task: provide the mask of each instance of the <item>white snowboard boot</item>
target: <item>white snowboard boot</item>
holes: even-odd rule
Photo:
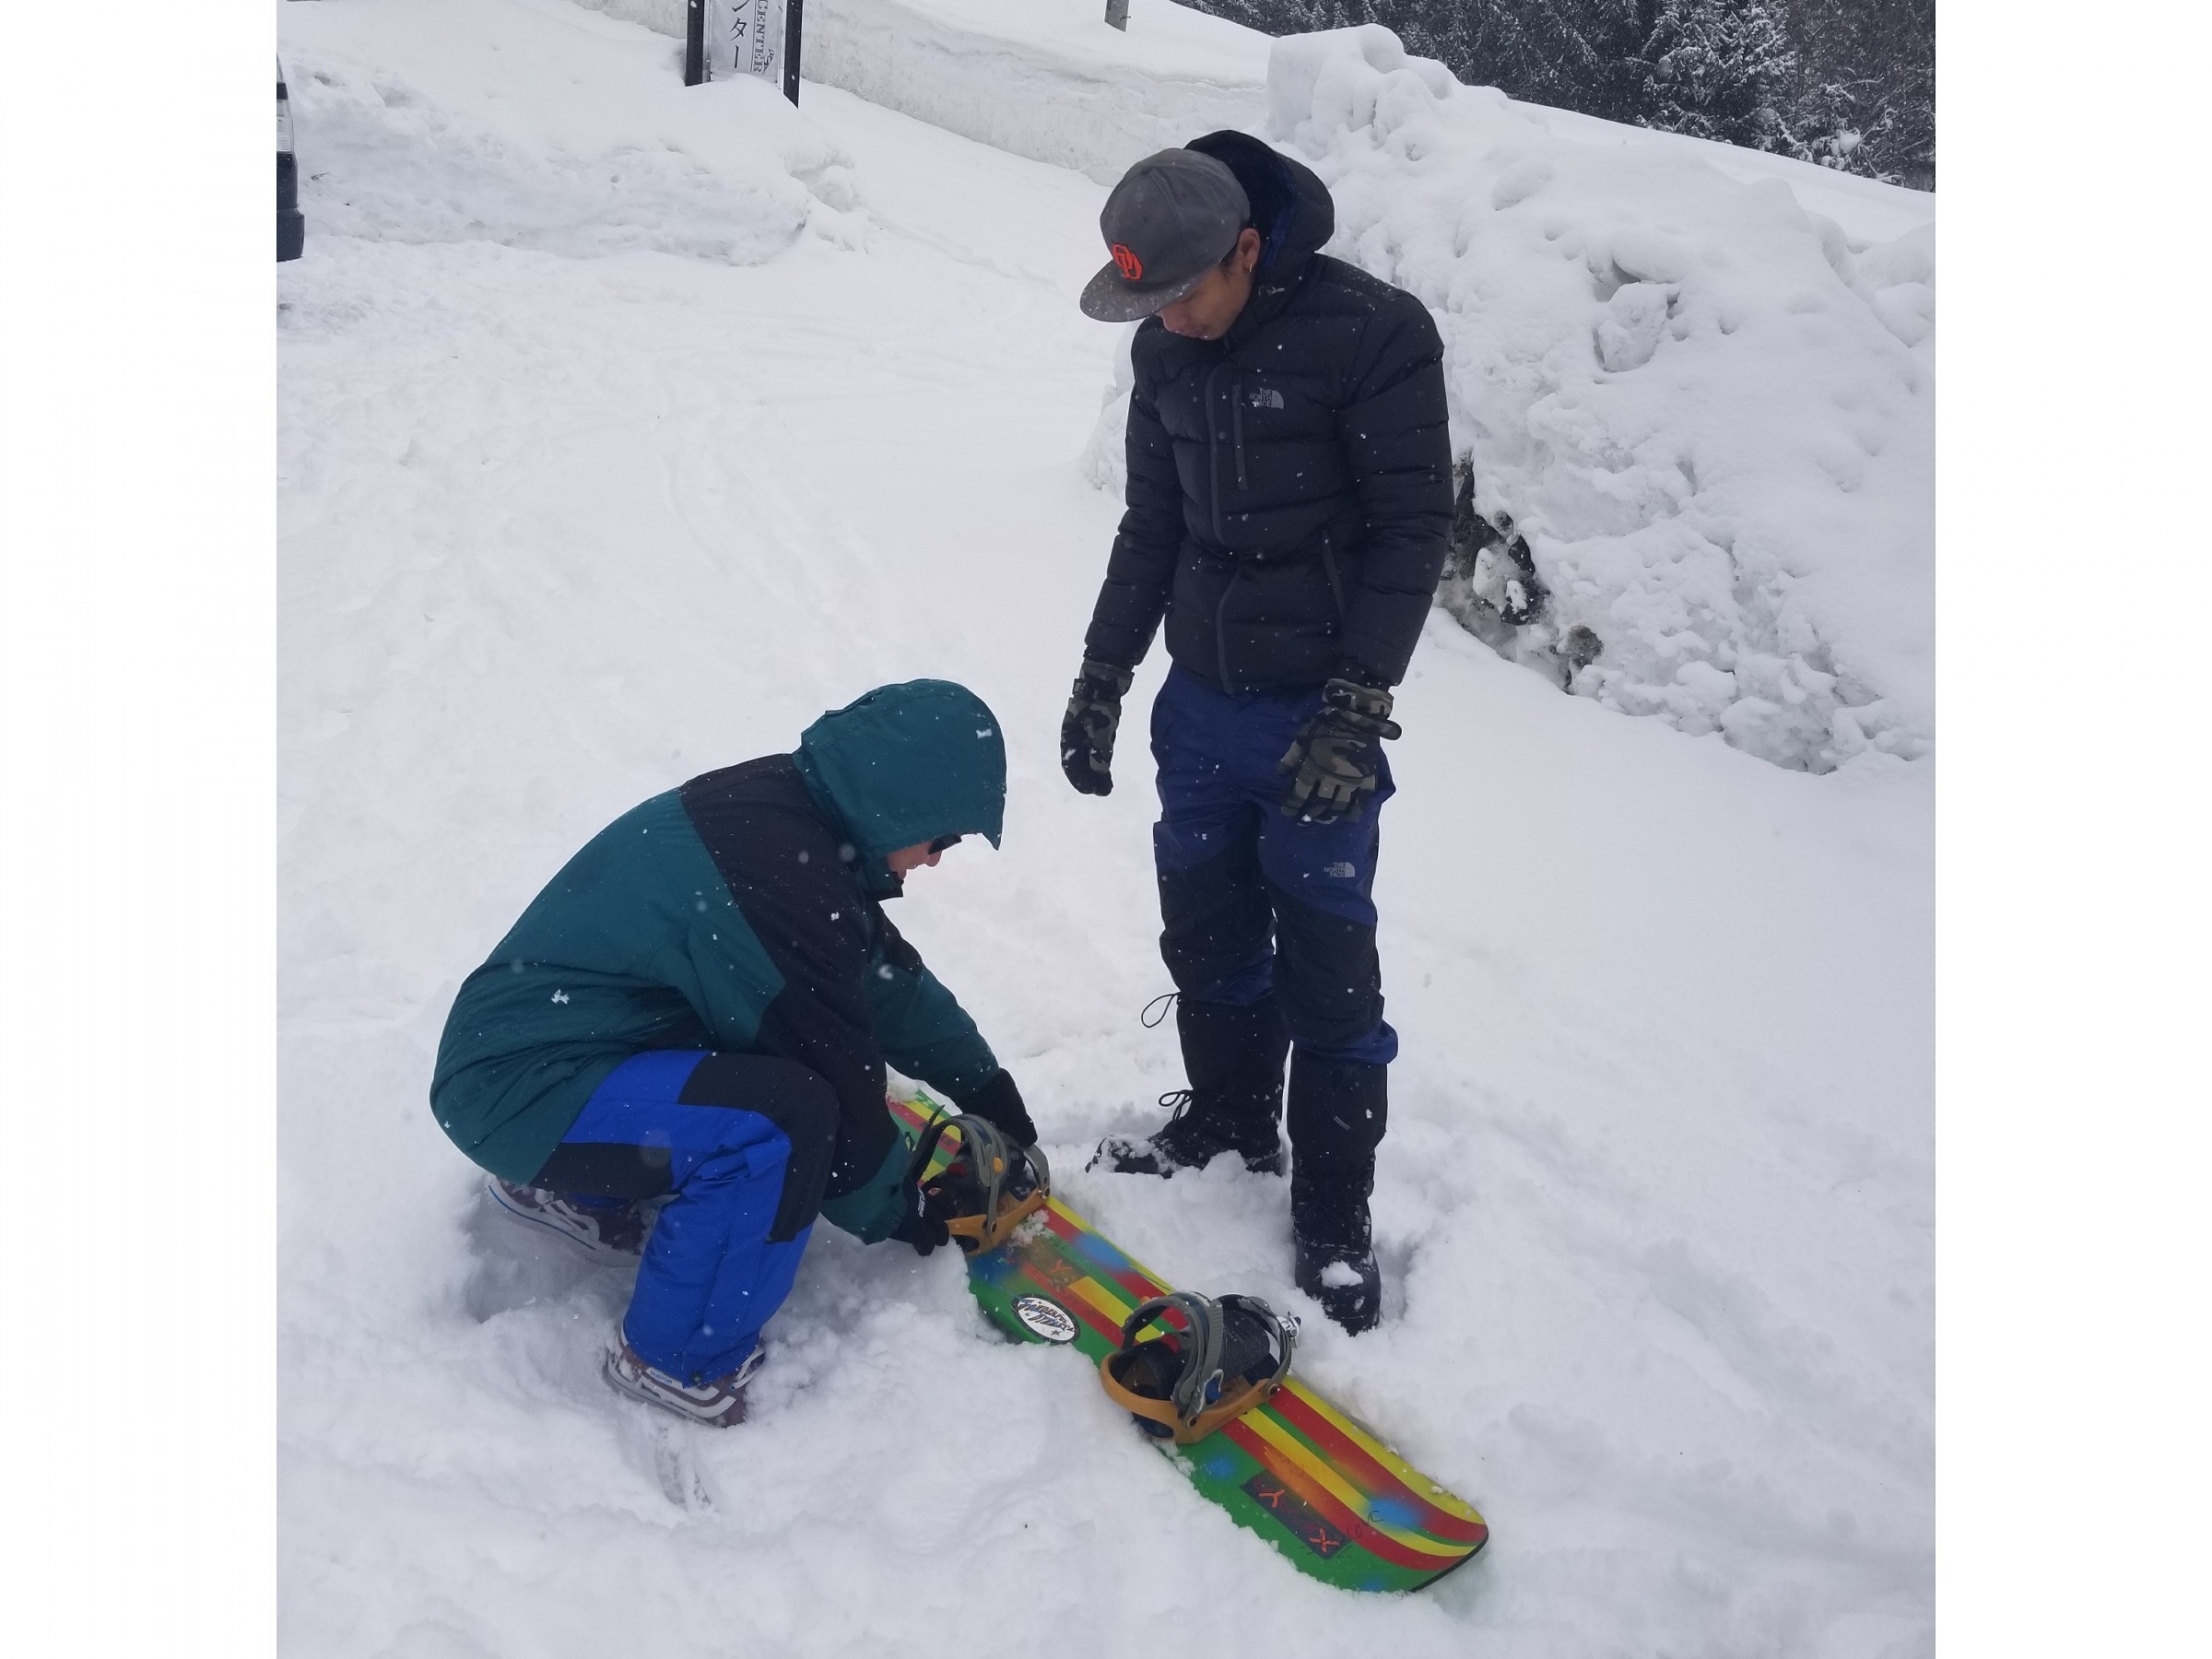
[[[513,1184],[494,1176],[487,1180],[486,1194],[510,1217],[548,1229],[598,1255],[640,1254],[648,1230],[645,1216],[636,1204],[586,1204],[549,1191]]]
[[[747,1408],[745,1388],[765,1359],[765,1348],[758,1344],[741,1365],[724,1376],[700,1384],[688,1384],[643,1362],[619,1335],[606,1353],[604,1369],[607,1382],[620,1393],[708,1426],[727,1428],[744,1421]]]

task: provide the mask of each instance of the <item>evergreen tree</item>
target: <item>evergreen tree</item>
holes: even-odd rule
[[[1381,22],[1417,54],[1439,59],[1465,82],[1496,86],[1516,99],[1766,149],[1926,189],[1935,184],[1935,0],[1183,0],[1186,5],[1277,35]]]
[[[1749,147],[1802,155],[1805,148],[1784,116],[1798,79],[1798,64],[1776,0],[1665,0],[1641,52],[1644,124]]]

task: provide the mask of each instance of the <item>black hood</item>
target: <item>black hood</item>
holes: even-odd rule
[[[1285,285],[1294,279],[1300,268],[1330,239],[1335,229],[1334,203],[1324,183],[1312,170],[1245,133],[1224,129],[1192,141],[1184,147],[1213,157],[1230,168],[1242,187],[1252,206],[1253,225],[1264,240],[1257,274]]]

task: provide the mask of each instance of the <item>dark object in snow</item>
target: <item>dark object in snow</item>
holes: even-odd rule
[[[1602,640],[1585,625],[1577,624],[1568,630],[1559,648],[1559,653],[1569,665],[1569,675],[1600,659],[1604,649]]]
[[[1515,532],[1511,518],[1501,513],[1498,524],[1477,512],[1471,458],[1457,463],[1458,484],[1451,538],[1445,566],[1445,582],[1455,586],[1464,604],[1488,612],[1507,628],[1519,628],[1541,620],[1548,609],[1549,592],[1536,576],[1533,554],[1524,537]]]
[[[802,18],[804,0],[787,0],[783,67],[783,92],[794,108],[799,104],[802,37]]]
[[[276,67],[276,259],[280,262],[296,260],[303,254],[305,217],[298,206],[298,175],[293,124],[283,68],[279,59]]]
[[[706,0],[686,0],[686,26],[684,68],[684,84],[688,87],[704,84],[708,77],[705,47],[705,18]]]

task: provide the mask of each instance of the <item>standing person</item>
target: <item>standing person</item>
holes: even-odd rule
[[[1037,1135],[1018,1089],[968,1016],[883,914],[880,905],[966,834],[1000,842],[1006,769],[998,723],[975,695],[950,682],[920,680],[881,688],[809,725],[795,749],[708,773],[638,806],[592,840],[560,870],[462,988],[444,1029],[430,1094],[440,1126],[490,1178],[491,1195],[509,1212],[603,1251],[642,1253],[635,1291],[606,1357],[606,1376],[619,1391],[716,1427],[741,1421],[764,1325],[787,1295],[817,1212],[866,1241],[900,1238],[926,1252],[947,1234],[907,1180],[907,1147],[884,1103],[887,1059],[1029,1147]],[[649,1225],[644,1201],[668,1200]]]
[[[1135,163],[1110,195],[1100,222],[1113,259],[1084,288],[1081,309],[1100,321],[1138,320],[1127,434],[1128,493],[1063,727],[1063,770],[1079,792],[1107,794],[1122,700],[1162,617],[1172,665],[1150,714],[1162,812],[1154,834],[1166,963],[1180,994],[1177,1018],[1189,1089],[1165,1098],[1174,1115],[1147,1139],[1102,1142],[1093,1166],[1164,1177],[1234,1150],[1252,1170],[1279,1172],[1286,1057],[1297,1283],[1347,1331],[1371,1328],[1382,1308],[1368,1205],[1397,1036],[1384,1020],[1371,894],[1380,811],[1394,791],[1381,740],[1399,736],[1390,688],[1403,679],[1442,569],[1453,501],[1441,336],[1418,299],[1318,250],[1334,230],[1334,204],[1318,176],[1254,138],[1223,131]]]

